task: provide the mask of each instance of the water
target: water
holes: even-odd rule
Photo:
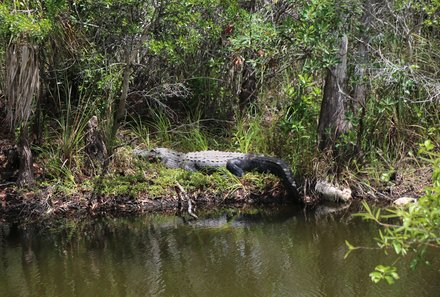
[[[328,217],[317,219],[309,214],[306,218],[302,212],[290,208],[284,211],[274,210],[265,212],[237,213],[226,212],[213,217],[206,217],[196,222],[185,223],[181,218],[169,216],[150,216],[68,223],[58,232],[42,232],[34,228],[19,231],[12,226],[0,226],[0,296],[210,296],[418,296],[440,296],[440,262],[431,256],[432,266],[419,265],[416,271],[409,270],[409,260],[405,259],[397,264],[401,278],[395,285],[373,284],[367,276],[378,263],[391,264],[394,258],[375,250],[363,250],[354,252],[345,260],[346,247],[345,240],[358,245],[373,246],[372,236],[377,234],[375,225],[351,219],[347,216],[338,219]]]

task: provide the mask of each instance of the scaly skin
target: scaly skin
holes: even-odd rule
[[[232,173],[237,176],[241,176],[246,172],[252,171],[272,173],[281,179],[284,185],[289,192],[297,201],[301,201],[297,189],[291,169],[283,160],[276,158],[257,155],[233,152],[215,151],[212,150],[195,152],[183,153],[165,148],[156,148],[149,151],[143,150],[134,150],[133,154],[138,156],[147,158],[151,160],[162,162],[167,168],[181,168],[190,171],[201,171],[212,170],[219,167],[226,167]]]

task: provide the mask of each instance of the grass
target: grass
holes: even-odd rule
[[[408,148],[389,138],[380,140],[389,127],[383,127],[373,132],[372,139],[361,144],[366,152],[361,161],[356,156],[346,161],[343,169],[346,173],[338,176],[330,170],[336,162],[331,154],[327,156],[316,150],[316,123],[304,124],[304,117],[298,111],[287,121],[284,115],[274,107],[260,114],[239,118],[231,129],[222,131],[220,138],[209,133],[210,130],[199,117],[189,118],[183,123],[176,124],[163,112],[156,112],[151,123],[138,118],[132,118],[129,128],[132,135],[148,148],[157,146],[174,147],[182,151],[195,151],[219,148],[247,153],[258,153],[279,156],[292,165],[293,171],[305,179],[312,179],[318,177],[332,178],[345,177],[358,181],[356,175],[365,176],[365,183],[370,183],[374,186],[388,183],[397,163],[405,155],[392,153],[392,147],[398,146],[398,151],[404,151]],[[159,164],[150,164],[145,161],[135,160],[131,155],[131,150],[128,146],[118,149],[113,158],[108,175],[104,178],[102,194],[110,196],[123,196],[135,198],[141,195],[154,199],[175,195],[176,180],[189,192],[201,191],[207,195],[212,194],[226,195],[239,189],[250,189],[254,192],[264,192],[265,186],[273,181],[271,176],[257,174],[249,174],[239,179],[232,175],[226,170],[209,175],[165,168]],[[56,132],[50,133],[49,144],[40,149],[40,158],[45,160],[44,164],[46,176],[56,182],[64,192],[72,193],[77,189],[81,188],[82,146],[84,127],[89,117],[87,112],[74,111],[68,104],[64,117],[59,120]],[[410,134],[399,133],[408,138],[418,139],[428,132],[420,129]],[[348,140],[341,140],[342,147],[354,138],[347,135]],[[439,129],[431,128],[429,132],[435,136]],[[407,146],[414,146],[412,142]]]
[[[268,150],[268,144],[267,131],[261,126],[262,116],[257,116],[252,118],[242,118],[238,120],[233,137],[232,141],[235,147],[238,147],[239,151],[245,153],[266,153]]]
[[[238,190],[246,188],[253,192],[262,192],[268,178],[267,175],[255,174],[246,174],[243,178],[239,178],[233,175],[225,168],[220,168],[220,170],[211,174],[207,174],[200,172],[189,172],[182,169],[170,169],[165,167],[159,163],[149,163],[141,159],[131,158],[128,150],[125,152],[121,152],[116,157],[116,161],[119,165],[114,164],[109,174],[104,178],[101,190],[101,194],[105,196],[113,196],[130,197],[134,199],[142,196],[146,196],[151,199],[157,199],[174,196],[176,193],[175,187],[177,181],[187,192],[192,193],[200,191],[205,195],[225,196]],[[268,179],[276,180],[276,177]]]
[[[171,122],[165,113],[159,111],[154,113],[154,121],[150,124],[154,130],[155,136],[156,141],[163,144],[163,146],[170,146],[172,142],[171,131],[172,131],[171,126],[172,128]]]
[[[225,193],[242,186],[239,180],[235,177],[223,171],[218,172],[208,175],[198,172],[193,173],[180,169],[169,169],[164,167],[160,164],[148,164],[148,169],[144,170],[145,165],[141,165],[133,174],[125,175],[112,174],[107,176],[103,182],[102,194],[106,195],[130,197],[135,198],[143,194],[147,195],[151,199],[157,199],[165,197],[169,197],[175,195],[175,187],[177,181],[186,190],[190,192],[202,191],[206,194]]]
[[[133,117],[129,127],[131,132],[135,137],[139,139],[139,141],[148,147],[152,146],[151,145],[150,138],[151,134],[150,129],[142,120],[140,117],[136,118]]]
[[[178,135],[178,141],[181,147],[186,151],[192,151],[209,150],[209,143],[208,138],[206,134],[203,130],[199,121],[186,125]]]
[[[43,145],[38,147],[32,147],[38,152],[38,156],[42,161],[42,167],[44,175],[66,185],[70,188],[76,187],[76,180],[84,164],[82,154],[84,147],[84,140],[86,127],[89,120],[92,116],[93,106],[90,97],[85,94],[81,93],[75,107],[72,101],[71,92],[71,88],[67,88],[64,97],[59,96],[59,106],[60,114],[59,118],[54,121],[55,125],[45,133],[44,138]],[[61,102],[61,98],[65,98],[65,102]]]

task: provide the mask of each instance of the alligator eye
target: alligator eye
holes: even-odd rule
[[[156,149],[152,149],[150,150],[148,156],[149,154],[150,159],[158,158],[160,155],[160,154]]]

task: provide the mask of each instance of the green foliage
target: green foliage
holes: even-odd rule
[[[182,129],[183,131],[179,132],[178,137],[181,140],[179,141],[181,145],[186,151],[193,151],[208,150],[209,146],[208,139],[201,126],[200,127],[200,122],[196,122],[193,124],[188,126],[187,132],[186,129]]]
[[[142,143],[148,147],[150,147],[150,130],[148,126],[144,124],[141,118],[135,119],[137,118],[133,118],[130,127],[130,129],[134,136],[138,138]]]
[[[202,44],[209,40],[216,40],[220,35],[222,28],[218,21],[222,18],[225,11],[230,5],[234,6],[235,1],[201,0],[189,0],[185,1],[170,1],[165,5],[159,6],[162,11],[161,17],[156,20],[156,25],[159,29],[161,34],[152,34],[148,46],[151,53],[168,59],[172,64],[185,62],[187,56],[195,54]]]
[[[263,50],[271,50],[276,51],[277,49],[274,45],[274,41],[278,39],[278,33],[276,27],[272,22],[268,22],[261,14],[251,14],[241,10],[239,12],[241,17],[241,21],[237,27],[234,35],[229,39],[232,51],[239,51],[245,49],[249,49],[254,51]]]
[[[384,213],[379,209],[375,210],[371,209],[365,201],[363,204],[365,212],[356,215],[375,222],[381,227],[377,241],[379,248],[384,249],[387,253],[390,249],[398,256],[405,256],[411,252],[416,254],[411,265],[413,269],[427,248],[440,248],[440,154],[434,151],[431,141],[427,141],[421,145],[420,153],[429,159],[433,166],[433,186],[426,189],[426,194],[416,202],[404,207],[387,208]],[[381,265],[376,267],[376,271],[371,273],[370,276],[375,283],[383,279],[389,283],[393,283],[395,279],[399,278],[395,267],[391,266],[383,266]]]
[[[335,41],[335,28],[339,27],[338,22],[342,21],[337,14],[337,9],[333,1],[318,1],[307,1],[298,13],[298,20],[293,23],[287,25],[285,34],[290,34],[296,48],[300,48],[303,52],[307,53],[304,68],[305,71],[313,71],[336,64],[337,62],[336,56],[337,48]]]
[[[314,137],[313,131],[316,130],[316,120],[319,110],[320,100],[322,96],[321,89],[312,75],[305,73],[303,74],[299,74],[295,84],[288,84],[285,88],[284,92],[289,101],[290,104],[285,113],[280,123],[281,129],[287,133],[293,133],[294,138],[305,138],[309,139]]]
[[[427,137],[426,130],[439,125],[438,113],[432,95],[436,85],[427,82],[434,81],[440,65],[432,53],[439,51],[439,39],[431,34],[438,29],[431,9],[437,9],[439,4],[435,1],[422,2],[410,0],[394,1],[391,5],[393,11],[390,15],[378,15],[382,20],[386,18],[395,25],[391,26],[376,24],[374,28],[365,28],[371,38],[369,46],[382,54],[378,56],[373,55],[369,56],[371,69],[375,74],[369,78],[370,94],[364,111],[365,115],[363,126],[365,131],[362,143],[362,148],[367,151],[378,149],[385,151],[394,159],[399,159],[403,152],[416,149],[417,144]],[[405,34],[399,34],[399,32],[414,32],[409,35]],[[374,30],[380,34],[375,34],[369,30]],[[424,15],[420,20],[417,15]]]
[[[95,33],[99,28],[99,35],[97,41],[104,45],[106,43],[113,43],[114,47],[123,45],[124,37],[133,36],[142,32],[143,27],[151,21],[154,13],[154,8],[152,1],[130,0],[98,0],[96,1],[88,0],[75,1],[74,6],[82,14],[71,14],[72,20],[82,26],[85,31]]]
[[[238,147],[240,152],[247,153],[263,153],[268,152],[268,141],[267,134],[261,124],[262,120],[262,116],[256,116],[256,117],[248,119],[243,118],[237,122],[236,126],[236,130],[233,137],[234,146]]]
[[[370,273],[369,275],[372,281],[376,283],[377,283],[382,280],[385,280],[388,284],[392,284],[397,280],[399,279],[399,276],[396,271],[396,269],[397,268],[388,266],[379,265],[375,267],[375,271]]]
[[[0,34],[2,34],[4,38],[12,37],[14,39],[19,39],[24,38],[27,40],[41,41],[48,35],[52,28],[52,23],[43,9],[43,3],[39,1],[21,1],[7,0],[0,4]],[[53,1],[48,1],[49,6],[53,8],[54,4]]]
[[[169,146],[171,143],[171,123],[169,119],[165,113],[161,111],[159,111],[154,113],[154,119],[151,125],[153,127],[156,138],[158,142],[163,143],[164,146]]]

